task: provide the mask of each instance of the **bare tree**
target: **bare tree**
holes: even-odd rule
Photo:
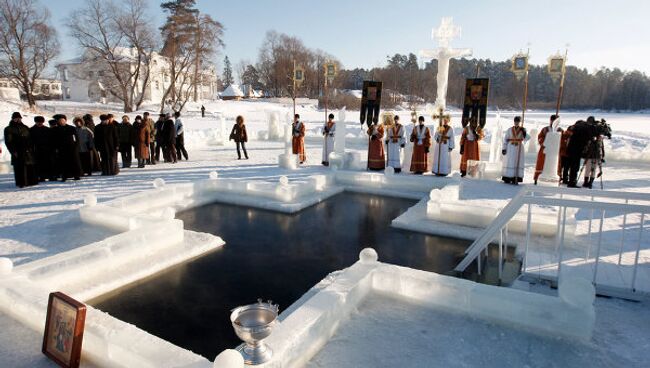
[[[154,30],[150,25],[147,15],[147,2],[143,0],[124,0],[118,3],[112,0],[88,0],[85,7],[73,11],[67,24],[71,34],[77,41],[84,51],[83,60],[98,69],[98,80],[109,93],[123,103],[125,112],[130,112],[140,107],[145,97],[145,92],[149,85],[150,72],[153,59],[153,54],[157,44]]]
[[[247,68],[251,63],[247,60],[240,60],[235,66],[235,72],[237,75],[239,84],[241,85],[245,85],[246,84],[243,78],[245,72],[246,72]]]
[[[136,65],[132,73],[132,80],[136,81],[130,91],[133,100],[132,102],[138,111],[144,100],[146,95],[145,91],[150,84],[154,54],[159,44],[157,36],[155,32],[155,28],[150,25],[148,13],[148,6],[146,0],[124,0],[124,7],[117,19],[117,24],[120,30],[131,47],[135,49],[136,53]]]
[[[166,22],[161,28],[164,44],[161,54],[166,58],[166,65],[165,72],[170,76],[170,84],[165,87],[161,103],[161,112],[167,104],[172,110],[181,111],[192,95],[193,89],[195,98],[202,79],[198,71],[211,64],[209,60],[222,45],[223,26],[206,14],[200,14],[194,6],[194,1],[175,0],[160,4],[162,9],[169,13]]]
[[[39,6],[36,0],[0,0],[0,77],[8,78],[18,86],[26,96],[30,109],[35,107],[34,91],[37,79],[41,77],[50,62],[58,55],[60,48],[55,29],[50,25],[50,12],[45,8]]]
[[[258,54],[258,61],[255,69],[259,76],[260,82],[266,86],[268,92],[274,96],[285,96],[293,94],[291,81],[294,62],[305,70],[305,80],[296,93],[301,96],[318,97],[324,84],[324,64],[329,61],[340,64],[333,56],[321,50],[314,50],[307,48],[299,38],[279,33],[275,31],[268,31]]]

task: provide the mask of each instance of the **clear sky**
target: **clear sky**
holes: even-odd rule
[[[326,1],[304,0],[220,0],[197,0],[198,8],[222,23],[225,27],[224,39],[226,46],[218,57],[220,62],[226,54],[235,66],[240,60],[255,61],[266,30],[274,30],[298,37],[310,48],[319,48],[337,57],[346,68],[383,66],[387,55],[412,52],[419,56],[419,50],[437,47],[431,36],[431,28],[439,26],[441,17],[452,16],[456,24],[462,27],[462,37],[451,42],[452,47],[471,47],[475,57],[505,60],[530,43],[531,64],[544,64],[549,56],[569,45],[569,64],[592,70],[601,66],[618,67],[625,70],[638,69],[650,75],[650,0],[544,0],[540,1],[514,0],[450,0],[446,1],[418,0],[330,0]],[[72,9],[82,6],[85,0],[41,0],[51,11],[64,45],[61,60],[76,56],[75,42],[68,35],[64,24]],[[160,1],[150,0],[151,21],[159,26],[165,17],[159,7]]]

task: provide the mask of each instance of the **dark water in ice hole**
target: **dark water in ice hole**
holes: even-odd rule
[[[218,203],[211,204],[179,213],[176,217],[183,220],[186,229],[220,235],[226,242],[223,248],[90,301],[91,305],[168,341],[211,359],[224,349],[234,347],[240,343],[233,330],[229,320],[230,310],[237,306],[252,303],[258,298],[271,299],[280,305],[281,311],[290,305],[330,272],[348,267],[357,260],[360,250],[368,246],[375,248],[381,261],[433,272],[450,274],[470,242],[462,240],[427,235],[391,228],[389,223],[417,202],[410,200],[345,192],[293,215]],[[489,262],[485,274],[493,274],[497,262]],[[483,282],[491,281],[470,274],[464,276]]]

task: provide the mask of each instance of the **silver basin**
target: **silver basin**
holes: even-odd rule
[[[236,348],[242,355],[246,364],[251,365],[255,365],[264,363],[270,360],[272,356],[272,350],[262,341],[270,335],[277,322],[279,308],[270,301],[264,303],[259,298],[257,303],[238,307],[232,310],[230,319],[237,336],[245,343]]]

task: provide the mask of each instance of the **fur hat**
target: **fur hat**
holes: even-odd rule
[[[13,115],[12,113],[11,119],[21,118],[22,120],[22,115],[18,112],[13,112]]]

